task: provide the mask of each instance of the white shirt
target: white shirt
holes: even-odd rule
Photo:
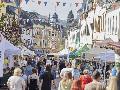
[[[68,71],[72,73],[73,69],[74,68],[63,68],[61,71],[60,75],[61,79],[64,75],[64,73]]]
[[[25,90],[25,82],[23,78],[19,76],[11,76],[8,80],[7,85],[8,83],[9,89],[10,90]]]

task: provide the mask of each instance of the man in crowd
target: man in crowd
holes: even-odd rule
[[[85,86],[85,90],[105,90],[105,88],[100,82],[101,77],[100,72],[96,71],[94,71],[93,74],[93,81]]]
[[[64,73],[68,71],[72,73],[73,72],[73,68],[71,68],[71,63],[67,63],[66,61],[66,68],[63,68],[60,73],[60,77],[63,78],[64,74]]]
[[[25,69],[25,73],[27,76],[32,75],[32,71],[33,67],[32,67],[30,62],[28,62],[28,64]]]

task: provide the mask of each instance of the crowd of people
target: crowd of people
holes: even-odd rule
[[[113,66],[109,68],[106,72],[106,75],[109,70],[109,76],[108,83],[106,84],[103,79],[102,71],[99,71],[105,69],[100,69],[99,64],[92,62],[92,63],[84,61],[82,62],[76,62],[73,64],[72,62],[68,62],[64,60],[56,60],[52,59],[48,60],[44,58],[37,60],[35,58],[31,58],[27,59],[27,58],[20,61],[21,62],[16,61],[15,63],[15,67],[14,67],[10,69],[8,68],[4,69],[4,76],[7,75],[8,75],[5,81],[5,78],[3,78],[2,83],[6,83],[9,90],[52,90],[51,87],[55,89],[53,90],[120,90],[120,85],[119,87],[120,79],[120,72]],[[59,82],[60,80],[58,87],[57,85],[55,81],[56,81],[57,78]],[[59,77],[56,76],[59,75]],[[40,85],[41,83],[41,87]]]

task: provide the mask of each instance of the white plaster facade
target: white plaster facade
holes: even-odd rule
[[[22,28],[22,32],[21,37],[22,42],[23,42],[29,46],[29,45],[33,45],[33,41],[34,41],[32,36],[32,32],[33,30],[32,29],[28,29]]]
[[[90,22],[89,22],[89,19],[83,20],[81,21],[82,26],[80,31],[80,47],[83,47],[86,43],[87,45],[91,45],[92,44],[92,30],[90,26]],[[89,32],[89,35],[87,35],[87,33],[83,33],[86,32],[86,31]],[[86,27],[88,27],[88,29]],[[87,30],[88,30],[88,31]]]
[[[70,48],[73,48],[76,49],[79,48],[79,43],[76,44],[76,39],[77,39],[77,33],[79,33],[80,30],[79,29],[76,29],[76,30],[70,31],[69,35],[68,35],[68,40],[66,41],[66,44],[68,44],[66,46],[67,48],[70,47]],[[68,42],[67,41],[68,41]]]
[[[118,42],[120,39],[120,8],[118,9],[117,9],[113,11],[107,13],[106,16],[106,29],[105,38],[111,38],[113,41]]]
[[[106,16],[106,9],[104,8],[100,8],[102,7],[97,6],[93,16],[94,18],[93,17],[94,22],[94,26],[93,35],[93,40],[95,40],[100,41],[105,39],[105,30],[106,28],[105,29],[106,25],[105,27],[106,21],[105,17],[106,19],[105,14]],[[96,23],[97,22],[98,23],[99,27],[98,25],[99,29],[98,31],[96,27],[95,26]],[[97,21],[95,22],[95,19]]]

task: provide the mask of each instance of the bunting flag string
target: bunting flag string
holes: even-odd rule
[[[41,3],[41,1],[38,1],[39,6]]]
[[[57,4],[58,7],[60,3],[60,2],[56,2]]]
[[[36,2],[33,0],[32,0],[32,2]]]
[[[67,5],[65,4],[67,3],[63,3],[63,6]]]
[[[75,3],[76,7],[78,7],[78,4],[80,3]]]
[[[21,0],[15,0],[15,1],[17,7],[21,5],[19,4],[23,1]]]
[[[45,6],[47,5],[47,2],[44,2]]]
[[[26,5],[29,1],[29,0],[24,0],[26,1]]]
[[[74,5],[77,7],[80,6],[78,5],[83,3],[81,2],[82,3],[79,2],[75,2]],[[59,6],[61,3],[60,1],[58,1],[54,3],[56,4],[54,5]],[[64,2],[62,2],[62,5],[62,6],[66,6],[68,3]],[[38,5],[41,5],[42,3],[42,1],[38,0]],[[47,2],[43,2],[44,6],[47,6],[48,2],[46,1]],[[25,0],[28,1],[30,0]],[[70,3],[71,4],[72,4],[74,3]]]

